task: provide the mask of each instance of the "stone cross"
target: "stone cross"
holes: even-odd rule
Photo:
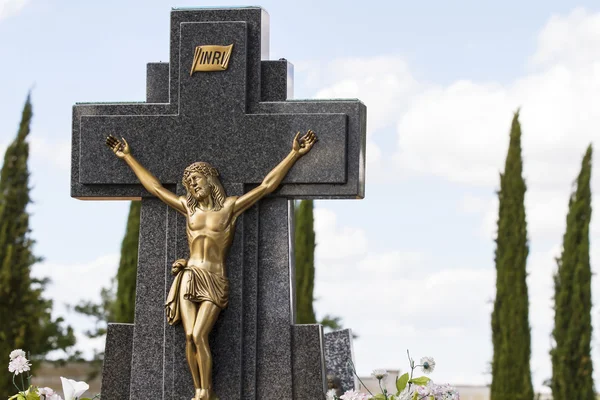
[[[196,161],[205,161],[217,168],[228,195],[240,195],[255,186],[289,151],[295,132],[313,129],[320,138],[309,154],[296,163],[278,190],[244,213],[238,220],[235,237],[226,262],[230,288],[229,305],[220,316],[210,338],[214,362],[213,378],[215,391],[222,400],[253,399],[316,399],[322,396],[325,384],[322,329],[319,325],[294,325],[294,280],[292,240],[293,215],[291,198],[364,198],[366,107],[358,100],[291,101],[292,67],[286,60],[268,61],[268,14],[259,7],[219,9],[172,9],[171,17],[170,62],[148,64],[146,103],[78,103],[73,110],[71,196],[82,199],[142,199],[135,319],[134,324],[109,325],[102,388],[102,400],[144,399],[185,400],[193,397],[193,385],[185,357],[185,338],[181,326],[168,326],[163,305],[172,280],[169,267],[174,260],[188,257],[184,218],[145,191],[129,168],[114,156],[104,143],[107,134],[126,137],[136,158],[169,189],[183,195],[181,180],[184,167]],[[233,46],[226,70],[189,73],[200,45]]]

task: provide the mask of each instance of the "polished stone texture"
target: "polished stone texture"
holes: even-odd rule
[[[315,324],[310,324],[306,325],[293,325],[292,334],[294,346],[293,359],[294,383],[294,399],[301,400],[310,400],[321,399],[327,390],[327,384],[325,374],[325,363],[323,351],[323,330],[321,325]],[[322,382],[321,386],[315,384],[315,382]]]
[[[342,392],[354,389],[358,387],[357,379],[351,368],[350,363],[354,363],[353,346],[352,341],[353,339],[351,329],[344,329],[324,334],[325,363],[327,374],[333,375],[341,380]]]
[[[124,352],[122,362],[131,364],[129,396],[111,396],[112,381],[105,381],[102,400],[147,399],[150,393],[153,398],[179,400],[193,397],[193,386],[184,353],[185,341],[181,326],[170,327],[165,319],[164,302],[173,279],[170,273],[172,261],[188,256],[184,218],[147,193],[127,166],[103,144],[107,134],[126,137],[137,159],[169,189],[182,196],[181,175],[185,167],[195,161],[207,161],[217,168],[228,195],[240,195],[254,187],[289,152],[295,131],[316,130],[319,140],[308,155],[299,160],[278,190],[238,218],[234,240],[226,262],[230,288],[229,306],[221,314],[211,334],[211,347],[214,359],[213,379],[215,390],[222,400],[253,399],[317,399],[324,389],[324,371],[321,327],[293,325],[293,252],[290,239],[290,226],[293,222],[289,198],[355,198],[364,196],[364,158],[366,107],[357,100],[290,101],[292,90],[292,65],[285,60],[262,61],[268,57],[268,15],[259,7],[226,9],[174,9],[171,13],[171,55],[169,63],[149,63],[147,71],[147,97],[145,103],[77,104],[73,110],[71,196],[80,198],[95,199],[114,198],[142,200],[135,320],[129,353]],[[189,73],[195,46],[203,44],[226,44],[234,44],[228,71]]]
[[[107,330],[106,343],[102,373],[102,397],[105,399],[126,399],[129,395],[131,371],[131,362],[129,362],[132,356],[133,324],[124,324],[110,323]]]

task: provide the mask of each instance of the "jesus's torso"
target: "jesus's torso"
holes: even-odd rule
[[[188,267],[198,267],[220,275],[225,276],[225,260],[235,232],[235,219],[233,215],[235,199],[230,197],[226,199],[222,208],[218,211],[209,210],[205,211],[197,207],[193,213],[188,208],[186,230],[190,253],[190,257],[188,261]]]

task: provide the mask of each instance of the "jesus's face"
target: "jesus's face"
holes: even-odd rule
[[[197,172],[192,172],[187,179],[188,189],[189,193],[198,201],[206,199],[210,194],[211,189],[208,181],[204,175]]]

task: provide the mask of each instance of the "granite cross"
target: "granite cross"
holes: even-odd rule
[[[71,196],[82,199],[142,199],[135,321],[134,325],[110,325],[107,340],[102,391],[102,400],[159,398],[178,400],[193,397],[193,386],[185,358],[183,329],[166,324],[164,301],[171,282],[170,265],[176,259],[186,257],[185,220],[158,200],[149,196],[126,165],[120,162],[104,144],[107,134],[126,137],[137,159],[168,188],[182,195],[181,176],[185,167],[195,161],[205,161],[217,168],[228,195],[240,195],[255,186],[289,151],[291,140],[297,131],[315,130],[319,140],[308,156],[298,161],[277,191],[243,214],[238,221],[234,241],[227,260],[227,271],[230,282],[229,306],[220,316],[210,338],[214,361],[213,379],[216,393],[224,400],[249,399],[315,399],[323,395],[325,380],[322,345],[322,328],[318,325],[294,325],[294,289],[293,250],[289,232],[293,225],[292,198],[364,198],[366,107],[358,100],[290,101],[292,85],[292,66],[286,60],[268,61],[268,14],[260,7],[218,9],[172,9],[171,15],[170,63],[148,63],[146,103],[79,103],[74,106],[73,117]],[[232,46],[227,70],[190,73],[198,45]]]

